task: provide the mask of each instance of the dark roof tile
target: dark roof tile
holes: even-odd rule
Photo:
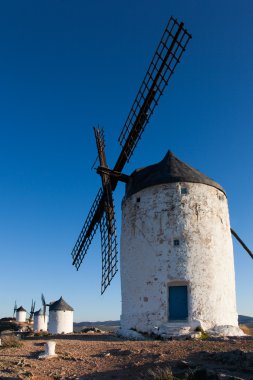
[[[44,315],[43,311],[44,310],[40,309],[35,312],[34,313],[35,316]]]
[[[20,306],[16,311],[18,312],[25,311],[26,313],[26,310],[22,307],[24,306]]]
[[[226,196],[224,189],[217,183],[208,177],[197,170],[186,164],[180,160],[169,150],[163,159],[163,160],[158,163],[139,169],[135,170],[131,175],[128,183],[126,187],[126,197],[130,196],[145,188],[161,184],[170,183],[180,182],[199,183],[205,184],[216,188],[222,191]]]
[[[62,297],[60,297],[60,299],[50,304],[49,309],[49,311],[55,310],[54,311],[58,310],[67,311],[74,311],[74,309],[64,301]]]

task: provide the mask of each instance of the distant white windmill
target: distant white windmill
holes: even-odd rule
[[[34,313],[34,331],[36,332],[43,331],[47,331],[48,327],[48,316],[44,314],[44,312],[41,308]]]
[[[60,297],[60,299],[56,301],[51,303],[49,307],[49,320],[48,331],[53,334],[69,333],[73,332],[73,313],[74,309],[64,301],[62,297]]]
[[[73,313],[74,309],[64,301],[64,300],[61,296],[59,300],[50,303],[46,303],[44,295],[42,293],[43,312],[44,319],[46,319],[46,307],[49,306],[49,312],[48,329],[49,333],[55,334],[68,333],[73,332]]]
[[[19,322],[26,322],[26,315],[27,311],[22,307],[24,306],[20,306],[20,307],[16,309],[16,321]]]

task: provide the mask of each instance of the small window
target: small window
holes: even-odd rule
[[[136,202],[138,202],[139,204],[140,200],[140,198],[139,196],[136,200]]]
[[[179,246],[179,241],[180,240],[176,239],[174,241],[174,246]]]
[[[188,194],[188,189],[186,188],[181,188],[181,195],[185,195]]]

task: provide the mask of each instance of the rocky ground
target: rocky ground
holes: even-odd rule
[[[32,379],[36,380],[45,379],[85,379],[89,380],[102,379],[149,379],[170,380],[176,378],[193,380],[218,379],[228,380],[237,379],[253,380],[253,337],[233,338],[211,338],[204,340],[172,340],[162,341],[158,340],[130,341],[118,337],[113,333],[85,333],[62,335],[46,337],[27,337],[21,340],[21,347],[8,347],[4,344],[0,348],[0,379]],[[39,354],[44,353],[44,344],[48,339],[56,341],[56,352],[59,357],[48,359],[38,359]],[[2,343],[6,338],[2,338]]]

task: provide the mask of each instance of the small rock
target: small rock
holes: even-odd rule
[[[243,379],[242,378],[229,375],[221,373],[219,375],[219,379],[222,380],[245,380]]]
[[[22,375],[26,377],[30,377],[34,375],[30,372],[23,372]]]
[[[204,367],[202,368],[198,368],[193,371],[189,376],[189,380],[219,380],[219,378],[218,374],[214,371]]]
[[[189,368],[189,362],[182,360],[179,362],[178,361],[177,367],[179,368],[186,369],[184,368]]]

